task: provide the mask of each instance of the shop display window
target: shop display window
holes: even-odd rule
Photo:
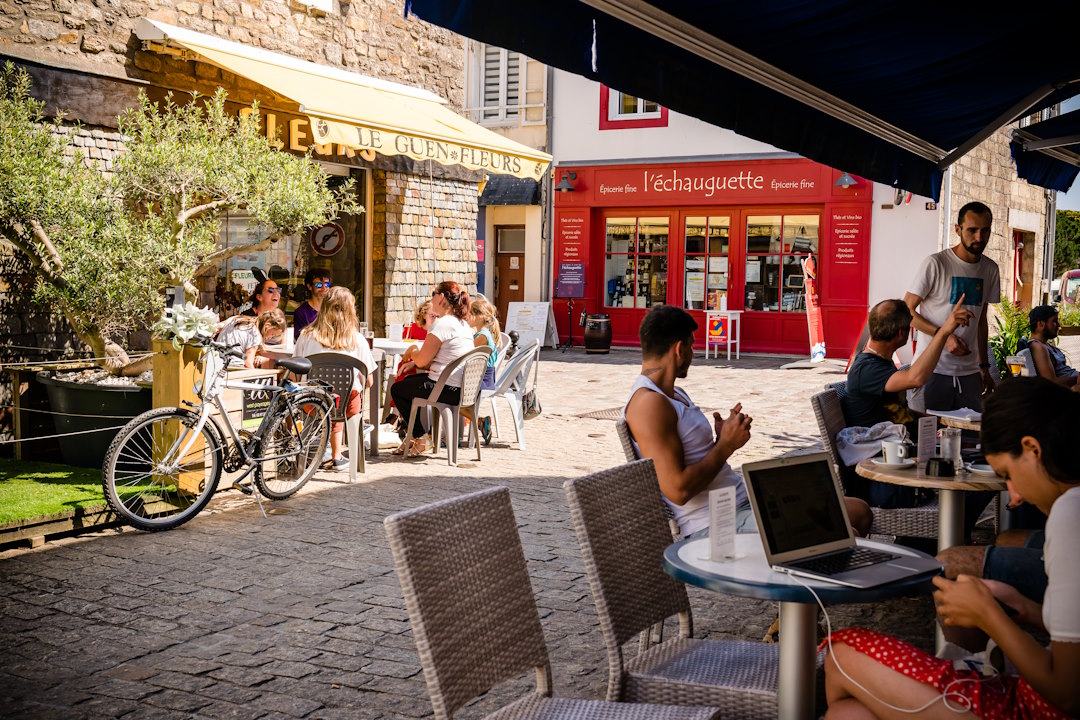
[[[280,307],[284,311],[291,312],[296,304],[292,299],[291,288],[303,285],[303,276],[297,277],[295,271],[298,254],[302,247],[299,235],[287,236],[272,244],[266,250],[239,254],[227,259],[220,267],[215,295],[215,308],[222,317],[233,315],[243,307],[257,284],[255,268],[259,270],[282,287],[282,299]],[[270,234],[270,229],[253,222],[248,215],[239,213],[228,213],[221,223],[220,242],[223,249],[256,242]]]
[[[801,261],[809,255],[817,255],[819,247],[820,215],[790,215],[748,216],[746,226],[745,309],[761,311],[805,312],[805,279]]]
[[[666,302],[667,290],[669,222],[669,217],[624,217],[607,217],[605,232],[605,306],[643,309]]]
[[[684,275],[684,308],[694,310],[720,309],[721,298],[727,294],[729,273],[728,262],[730,231],[730,218],[726,216],[692,216],[686,218],[684,229],[685,246]]]

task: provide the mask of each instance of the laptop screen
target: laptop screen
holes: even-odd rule
[[[835,484],[826,459],[753,470],[749,485],[759,510],[766,542],[774,555],[847,539],[849,532],[837,494]]]

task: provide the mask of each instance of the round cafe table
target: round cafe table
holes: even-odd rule
[[[877,464],[871,458],[856,464],[856,474],[871,480],[904,486],[935,489],[939,491],[939,527],[938,550],[964,543],[964,493],[968,491],[1001,491],[1007,489],[1004,478],[968,472],[961,467],[954,478],[927,476],[921,466],[893,467]]]
[[[870,588],[853,588],[823,581],[801,578],[797,580],[787,574],[775,571],[769,566],[759,533],[735,535],[735,557],[713,561],[709,559],[709,538],[685,540],[666,547],[663,557],[663,567],[668,574],[682,582],[709,590],[737,596],[780,601],[778,717],[784,720],[812,720],[815,716],[817,602],[806,586],[811,587],[825,605],[875,602],[886,598],[924,594],[932,590],[931,578],[938,573],[931,571]],[[858,545],[896,554],[927,557],[924,553],[902,546],[860,539]]]

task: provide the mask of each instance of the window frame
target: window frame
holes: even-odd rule
[[[493,127],[518,126],[525,116],[526,73],[527,57],[522,53],[479,42],[469,42],[469,51],[472,55],[469,66],[471,85],[469,89],[470,106],[467,110],[471,120],[484,126]],[[485,106],[484,101],[486,86],[485,65],[486,55],[489,48],[498,51],[500,64],[498,86],[499,104],[495,106]],[[508,73],[509,65],[509,55],[513,51],[517,56],[517,75],[518,93],[517,104],[512,106],[507,104],[510,80]],[[546,103],[546,83],[543,92]],[[487,116],[492,112],[496,112],[495,116]]]
[[[624,94],[605,85],[600,84],[600,105],[599,128],[601,130],[667,127],[669,122],[669,112],[665,106],[659,105],[659,112],[654,113],[627,115],[616,114],[613,118],[611,114],[611,99],[613,94]],[[637,98],[639,103],[644,102],[642,98]]]

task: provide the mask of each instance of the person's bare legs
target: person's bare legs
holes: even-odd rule
[[[826,681],[825,688],[828,707],[825,720],[858,720],[878,718],[937,718],[953,720],[961,718],[976,718],[969,712],[957,712],[940,702],[933,703],[919,713],[898,712],[887,707],[882,701],[900,708],[911,709],[922,706],[941,696],[936,689],[895,671],[841,642],[834,642],[825,660]],[[851,679],[844,676],[837,667],[837,662]],[[855,683],[869,690],[872,694],[858,687]]]
[[[856,535],[860,537],[868,537],[873,521],[873,515],[871,507],[863,500],[856,498],[844,496],[844,500],[846,509],[850,523]]]

